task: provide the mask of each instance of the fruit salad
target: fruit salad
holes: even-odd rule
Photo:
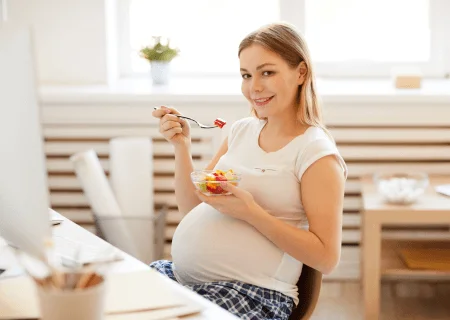
[[[240,179],[239,175],[231,169],[227,171],[220,170],[210,171],[204,171],[195,173],[195,178],[193,175],[193,181],[197,188],[203,193],[209,195],[226,195],[231,194],[222,188],[220,184],[222,181],[227,182],[227,181],[234,185],[237,185]]]

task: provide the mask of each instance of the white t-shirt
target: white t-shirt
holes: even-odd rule
[[[300,275],[303,264],[281,250],[252,226],[244,221],[226,216],[207,204],[202,203],[191,210],[178,226],[172,240],[172,255],[174,266],[174,273],[178,281],[183,284],[236,280],[278,291],[293,298],[296,305],[298,302],[297,281]],[[243,175],[239,186],[252,194],[256,202],[269,213],[289,224],[305,229],[309,228],[307,219],[300,196],[301,178],[306,169],[317,160],[327,155],[335,154],[347,177],[347,168],[335,145],[321,128],[311,127],[303,134],[298,136],[280,150],[273,152],[265,152],[258,144],[259,134],[266,122],[252,117],[237,120],[231,127],[228,139],[228,152],[220,158],[215,169],[227,170],[232,169]]]

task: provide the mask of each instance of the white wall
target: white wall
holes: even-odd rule
[[[34,28],[37,64],[37,68],[40,84],[106,84],[111,74],[110,65],[113,61],[107,55],[107,49],[110,45],[107,40],[107,25],[113,25],[108,23],[106,14],[110,1],[106,0],[8,0],[8,20],[29,23]]]

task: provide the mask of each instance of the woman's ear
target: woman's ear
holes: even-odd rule
[[[302,85],[305,80],[306,76],[308,71],[306,63],[303,61],[299,64],[298,68],[299,72],[298,85]]]

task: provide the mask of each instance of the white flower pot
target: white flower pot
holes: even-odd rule
[[[159,85],[168,84],[169,80],[170,68],[170,64],[169,62],[157,61],[152,61],[150,62],[151,68],[151,70],[150,70],[153,83]]]

